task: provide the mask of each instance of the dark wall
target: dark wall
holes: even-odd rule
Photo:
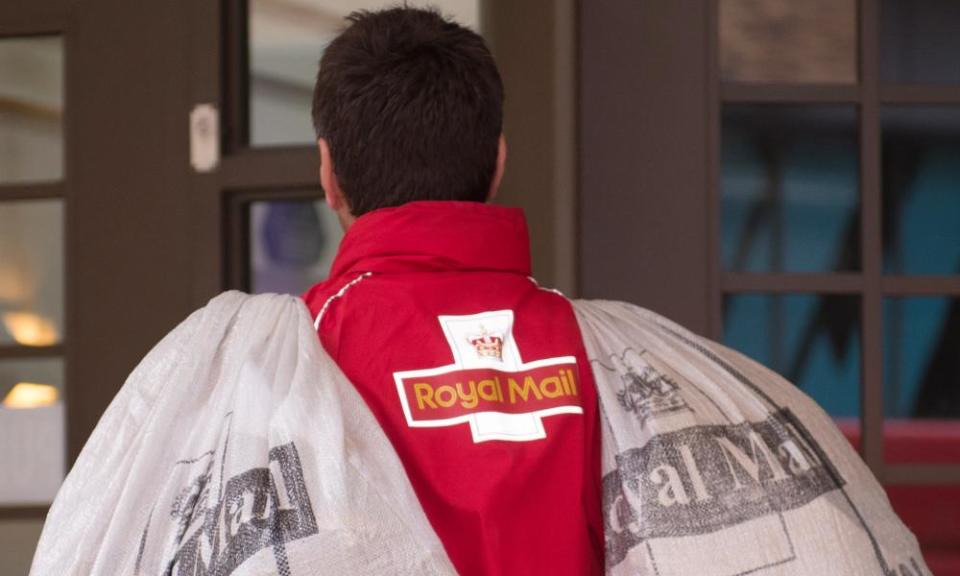
[[[122,0],[89,0],[75,3],[67,31],[67,184],[69,193],[67,265],[68,275],[68,358],[69,448],[71,463],[105,408],[141,356],[194,307],[190,299],[193,241],[186,228],[188,209],[187,107],[184,90],[189,63],[183,23],[189,21],[183,2],[133,3]]]
[[[581,292],[584,297],[622,299],[653,309],[701,333],[708,329],[709,267],[707,201],[709,179],[708,171],[708,2],[697,0],[585,0],[580,3],[580,75],[579,79]]]
[[[481,17],[482,31],[495,55],[505,86],[506,95],[504,132],[508,143],[508,162],[497,202],[524,208],[530,228],[534,275],[542,284],[558,288],[568,294],[576,293],[576,164],[575,160],[576,92],[576,2],[572,0],[483,1]]]

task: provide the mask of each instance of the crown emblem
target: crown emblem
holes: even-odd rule
[[[485,358],[490,358],[502,361],[503,338],[500,334],[491,333],[481,324],[479,334],[472,335],[468,335],[467,339],[476,351],[478,357]]]

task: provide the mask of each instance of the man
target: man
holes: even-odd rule
[[[347,231],[328,279],[304,294],[323,346],[357,388],[396,449],[429,520],[460,574],[599,574],[603,572],[603,523],[600,512],[600,439],[596,391],[576,320],[568,300],[531,280],[527,230],[521,211],[487,204],[496,194],[506,163],[506,145],[502,133],[502,82],[491,54],[477,34],[430,11],[399,8],[350,16],[350,26],[328,46],[321,61],[312,108],[320,155],[320,177],[326,201]]]
[[[825,413],[793,385],[743,356],[639,307],[620,302],[569,301],[530,280],[525,223],[520,212],[484,203],[496,193],[507,154],[501,131],[502,86],[492,59],[479,36],[428,11],[398,9],[353,15],[351,26],[330,45],[322,60],[314,104],[325,194],[347,231],[329,279],[299,298],[222,293],[169,334],[134,371],[100,421],[51,507],[32,569],[34,576],[108,574],[389,574],[624,575],[729,576],[737,574],[896,576],[929,575],[916,540],[892,510],[879,483]]]
[[[465,575],[713,574],[841,575],[927,574],[917,543],[890,506],[880,485],[824,412],[797,389],[767,369],[656,314],[625,303],[570,301],[532,281],[526,227],[521,212],[487,203],[497,192],[507,158],[502,128],[502,86],[494,61],[478,35],[430,11],[398,9],[352,15],[348,29],[330,44],[322,58],[314,98],[314,117],[321,160],[320,177],[328,204],[347,231],[328,279],[304,295],[322,344],[364,400],[394,448],[428,520],[457,571]]]

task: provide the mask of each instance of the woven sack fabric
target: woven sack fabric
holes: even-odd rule
[[[929,576],[916,541],[891,508],[882,487],[822,409],[789,382],[741,354],[697,336],[659,315],[622,302],[576,301],[574,305],[594,371],[601,407],[604,529],[607,573],[611,575],[694,576],[790,575],[795,576]]]
[[[102,418],[51,507],[31,572],[35,575],[111,574],[322,575],[446,575],[455,573],[414,494],[394,450],[360,397],[320,346],[306,308],[298,298],[272,295],[248,296],[233,292],[217,297],[170,333],[136,368]],[[603,427],[603,501],[608,575],[701,576],[782,575],[823,576],[928,576],[914,537],[893,513],[882,489],[822,409],[778,375],[735,352],[700,337],[651,312],[624,303],[574,301],[598,389]]]
[[[102,417],[59,492],[46,521],[30,574],[39,575],[273,575],[292,576],[374,574],[447,575],[456,573],[422,511],[391,445],[358,394],[322,349],[303,301],[288,296],[266,295],[252,297],[231,291],[216,298],[165,337],[139,364]]]

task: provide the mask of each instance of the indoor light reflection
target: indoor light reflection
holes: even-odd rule
[[[55,386],[43,384],[24,382],[20,382],[14,386],[3,400],[3,406],[7,408],[18,409],[23,409],[36,408],[54,405],[58,399],[58,392]]]
[[[34,347],[55,345],[59,340],[59,335],[56,327],[51,320],[40,315],[30,312],[8,312],[3,315],[3,322],[5,327],[17,344]]]

